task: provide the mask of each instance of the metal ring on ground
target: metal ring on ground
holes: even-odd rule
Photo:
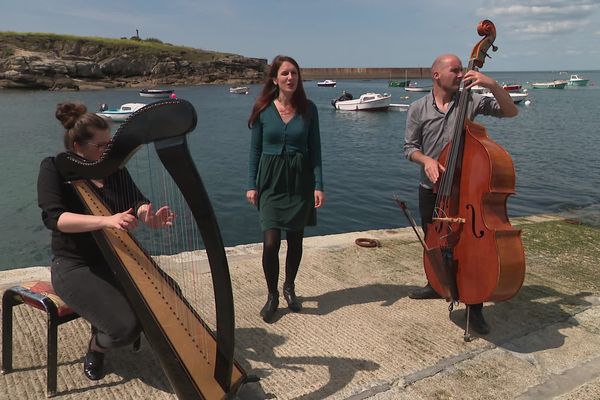
[[[366,238],[358,238],[355,240],[355,244],[361,247],[373,248],[376,247],[381,247],[381,244],[379,240]]]

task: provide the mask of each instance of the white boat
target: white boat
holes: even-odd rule
[[[569,81],[568,80],[568,85],[573,86],[585,86],[588,84],[589,80],[590,79],[585,79],[580,77],[577,75],[571,75]]]
[[[427,87],[419,87],[415,84],[404,88],[406,90],[404,91],[413,92],[430,92],[432,88],[431,86]]]
[[[373,110],[386,110],[389,108],[391,101],[391,95],[387,93],[382,94],[376,93],[364,93],[357,99],[342,100],[342,98],[332,100],[332,104],[336,109],[346,111]]]
[[[510,91],[508,93],[515,104],[517,104],[524,100],[528,97],[528,93],[524,92],[516,92]],[[492,92],[488,89],[481,86],[475,86],[471,88],[471,92],[478,93],[484,96],[489,97],[494,97]]]
[[[146,105],[142,103],[125,103],[117,109],[113,108],[114,109],[106,108],[104,105],[99,112],[95,113],[101,117],[109,119],[115,122],[122,122],[126,120],[129,116]]]
[[[328,79],[320,82],[317,82],[317,85],[320,87],[335,87],[337,83],[335,82],[337,81],[329,80]]]
[[[392,103],[389,106],[391,110],[403,111],[407,111],[410,106],[410,104]]]
[[[235,94],[243,94],[247,95],[249,92],[249,88],[245,86],[242,86],[238,87],[231,87],[229,90],[230,93]]]
[[[509,92],[520,92],[522,89],[522,85],[518,84],[504,84],[503,83],[502,88]]]
[[[568,81],[564,80],[555,80],[551,82],[539,82],[533,83],[531,84],[534,89],[563,89],[567,85]]]
[[[172,93],[173,95],[174,90],[170,89],[142,89],[139,93],[140,97],[162,98],[167,98],[171,96]]]

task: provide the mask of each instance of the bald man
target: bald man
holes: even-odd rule
[[[458,104],[460,83],[465,79],[466,89],[477,85],[489,89],[494,97],[486,97],[476,93],[471,94],[473,100],[468,103],[467,118],[473,120],[479,114],[500,117],[513,117],[518,114],[518,110],[508,93],[493,79],[477,71],[464,72],[460,59],[451,53],[437,56],[431,67],[433,86],[431,93],[412,103],[408,111],[405,135],[404,152],[407,159],[421,165],[421,175],[419,187],[419,206],[422,228],[426,232],[427,224],[431,223],[437,195],[433,193],[433,186],[438,180],[444,168],[438,161],[441,151],[451,139],[457,115],[456,111]],[[469,326],[479,334],[488,334],[490,329],[483,316],[483,304],[470,304],[469,309]],[[413,299],[423,299],[440,298],[428,282],[425,287],[416,290],[408,295]]]

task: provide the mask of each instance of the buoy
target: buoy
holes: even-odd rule
[[[170,94],[170,98],[173,99],[177,99],[177,96],[175,92],[173,92]]]
[[[529,100],[527,100],[523,103],[527,106],[529,106],[531,103],[531,101]]]

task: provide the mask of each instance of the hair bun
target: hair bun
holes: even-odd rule
[[[61,123],[65,129],[71,129],[82,115],[86,113],[87,109],[82,103],[70,103],[60,103],[57,108],[55,115],[56,117]]]

